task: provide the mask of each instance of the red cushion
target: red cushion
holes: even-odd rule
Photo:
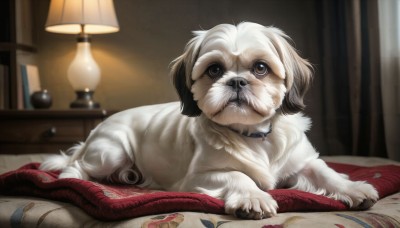
[[[194,211],[220,214],[224,214],[224,201],[203,194],[179,192],[156,191],[125,185],[113,185],[75,179],[57,179],[58,172],[47,172],[38,170],[40,163],[30,163],[17,170],[0,175],[0,194],[13,195],[33,196],[73,203],[97,219],[110,221],[137,217],[148,215],[181,211]],[[337,171],[349,175],[350,179],[367,181],[375,187],[379,193],[380,198],[398,192],[400,188],[400,166],[390,165],[371,167],[364,167],[334,163],[327,164]],[[336,211],[349,209],[344,203],[322,196],[296,190],[282,189],[268,191],[278,203],[280,212],[313,211]]]

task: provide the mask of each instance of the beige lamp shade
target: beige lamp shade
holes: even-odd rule
[[[114,8],[113,0],[51,0],[49,11],[45,28],[49,32],[71,34],[85,33],[86,34],[92,34],[111,33],[119,31],[119,27]],[[83,27],[84,31],[80,31]]]

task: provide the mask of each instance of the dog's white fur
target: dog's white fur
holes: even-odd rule
[[[287,41],[288,37],[279,29],[246,22],[236,26],[225,24],[219,25],[207,31],[196,32],[195,37],[189,42],[183,55],[174,60],[171,72],[182,104],[172,103],[135,108],[118,113],[108,118],[93,131],[85,142],[72,148],[64,154],[49,159],[40,166],[44,170],[62,170],[60,178],[96,179],[129,184],[136,184],[149,188],[204,193],[224,200],[226,212],[242,218],[259,219],[275,215],[278,207],[276,201],[264,191],[280,187],[289,187],[326,196],[343,201],[354,208],[368,209],[379,198],[376,190],[368,183],[351,181],[344,175],[338,174],[323,162],[305,135],[310,126],[310,120],[299,112],[304,108],[303,97],[310,83],[312,73],[310,64],[299,56]],[[271,133],[260,138],[248,137],[251,132],[267,132],[271,129]]]

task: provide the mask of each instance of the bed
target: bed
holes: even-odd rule
[[[340,207],[324,208],[319,211],[317,207],[308,207],[304,204],[300,203],[298,210],[292,208],[286,209],[275,217],[262,220],[241,220],[223,213],[223,203],[218,200],[196,195],[170,195],[164,195],[162,203],[153,200],[151,205],[147,207],[134,207],[127,217],[121,215],[127,210],[128,202],[120,201],[118,205],[126,206],[123,212],[120,207],[106,210],[100,206],[94,205],[91,212],[86,204],[82,203],[86,196],[75,195],[75,201],[65,198],[55,198],[50,196],[55,192],[63,190],[58,186],[49,188],[45,185],[53,182],[46,179],[47,183],[42,183],[39,195],[36,188],[32,190],[31,176],[24,177],[22,172],[16,172],[17,168],[26,167],[21,170],[32,170],[48,155],[42,154],[9,155],[0,155],[0,220],[0,227],[89,227],[106,226],[129,227],[239,227],[346,227],[400,227],[400,163],[388,159],[345,156],[323,157],[329,164],[334,165],[349,164],[344,168],[359,167],[384,167],[390,177],[386,180],[391,183],[391,191],[386,193],[371,209],[364,211],[351,211]],[[187,206],[179,203],[184,201],[173,201],[177,196],[186,198]],[[6,182],[2,178],[8,173],[14,182]],[[379,179],[383,172],[375,172],[374,178]],[[101,183],[89,183],[96,187],[101,186]],[[199,202],[190,202],[192,196]],[[298,201],[306,197],[299,195]],[[14,183],[18,183],[19,188],[15,187]],[[115,213],[114,217],[107,215]],[[113,198],[119,198],[113,194]],[[21,190],[24,186],[25,192]],[[124,186],[120,187],[126,190]]]

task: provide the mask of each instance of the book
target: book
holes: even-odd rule
[[[6,102],[8,89],[7,84],[7,66],[2,64],[0,64],[0,109],[5,109],[7,106],[7,100]]]
[[[41,90],[38,67],[36,65],[32,65],[26,64],[28,65],[21,65],[22,88],[23,94],[23,98],[24,108],[27,109],[33,109],[33,107],[30,100],[31,95],[35,92]]]
[[[10,90],[9,85],[10,87],[9,80],[9,67],[8,65],[0,64],[0,109],[6,109],[10,108],[10,93],[9,95]]]

